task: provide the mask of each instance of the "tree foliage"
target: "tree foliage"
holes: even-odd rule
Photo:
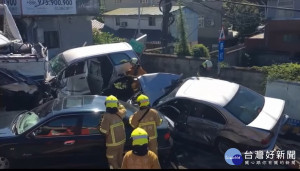
[[[94,44],[101,44],[114,43],[123,42],[127,41],[125,39],[114,36],[114,35],[107,32],[101,32],[96,29],[93,29],[93,40]]]
[[[256,29],[260,24],[262,21],[261,13],[263,9],[262,9],[258,7],[241,4],[236,4],[228,2],[224,2],[223,4],[223,8],[225,13],[223,22],[225,27],[227,28],[231,26],[233,30],[235,30],[239,32],[239,36],[243,37],[255,33]],[[232,2],[247,3],[255,4],[257,2],[255,2],[248,0],[231,0]]]
[[[175,47],[175,51],[177,55],[181,55],[186,56],[190,55],[190,48],[187,40],[187,36],[186,34],[184,18],[181,6],[182,4],[181,0],[179,0],[178,5],[179,3],[179,15],[177,19],[179,35],[179,41],[176,45]]]
[[[193,57],[210,57],[209,51],[207,47],[202,44],[197,44],[193,46],[192,47],[191,52]]]

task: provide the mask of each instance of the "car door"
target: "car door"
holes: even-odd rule
[[[72,95],[77,95],[88,94],[91,92],[90,91],[87,80],[88,71],[87,62],[85,61],[81,61],[71,65],[63,71],[61,79],[61,84],[63,88],[62,87],[61,91],[63,94]]]
[[[94,113],[82,113],[81,118],[82,122],[80,132],[77,137],[76,140],[75,148],[77,149],[78,153],[78,157],[84,165],[85,164],[91,164],[94,166],[98,165],[103,167],[100,168],[104,168],[108,166],[107,164],[106,155],[105,135],[101,133],[100,132],[98,127],[101,121],[101,117],[104,112],[96,112],[98,113],[92,112]]]
[[[226,121],[222,114],[216,109],[211,106],[205,104],[200,102],[194,102],[193,105],[192,109],[188,118],[187,119],[188,132],[189,136],[194,137],[194,140],[204,143],[209,144],[211,144],[219,134],[222,129],[224,128]]]
[[[66,116],[56,117],[43,123],[37,127],[29,133],[25,143],[21,146],[19,157],[33,164],[32,166],[39,165],[39,167],[57,167],[74,163],[76,156],[80,151],[76,150],[75,146],[77,142],[77,136],[80,130],[80,117],[76,115]]]
[[[175,136],[175,138],[179,137],[185,139],[191,139],[193,138],[189,137],[188,131],[191,131],[188,129],[187,120],[187,119],[189,115],[191,107],[190,100],[186,99],[174,99],[158,107],[158,110],[165,115],[171,120],[171,128],[173,136]]]
[[[97,58],[93,58],[88,60],[88,71],[87,80],[90,91],[92,95],[96,95],[96,94],[100,95],[103,87],[103,79],[101,69],[101,63]]]

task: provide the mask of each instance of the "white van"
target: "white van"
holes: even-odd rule
[[[52,91],[54,89],[57,96],[75,95],[94,94],[100,94],[104,88],[108,88],[111,84],[128,70],[131,66],[129,62],[132,58],[138,58],[137,55],[128,43],[123,42],[121,43],[117,43],[87,46],[71,49],[59,54],[45,64],[46,71],[45,78],[45,83],[51,86]]]

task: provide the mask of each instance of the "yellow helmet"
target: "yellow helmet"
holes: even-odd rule
[[[119,103],[117,98],[115,96],[111,95],[107,97],[105,101],[105,104],[106,108],[117,108],[118,107],[118,103]]]
[[[133,147],[135,145],[143,145],[148,143],[148,136],[147,132],[143,129],[139,127],[135,129],[134,129],[132,133],[131,132],[131,137],[133,141],[132,142]]]
[[[150,104],[149,99],[146,95],[144,95],[142,94],[138,96],[137,101],[140,107],[147,106]]]

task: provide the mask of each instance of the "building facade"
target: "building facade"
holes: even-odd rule
[[[205,45],[210,49],[218,46],[218,38],[222,25],[222,2],[213,0],[183,0],[183,6],[187,7],[198,14],[198,34],[197,41]],[[139,6],[143,7],[147,7],[154,6],[158,8],[160,0],[101,0],[104,11],[108,11],[113,10],[119,8],[130,8],[134,7],[138,8]],[[176,0],[172,1],[173,6],[178,5]],[[187,24],[187,27],[195,28],[194,23],[193,22],[191,26]],[[175,29],[170,29],[173,30]]]
[[[91,19],[95,16],[99,14],[100,10],[99,8],[100,4],[100,0],[65,0],[47,1],[31,0],[27,1],[17,0],[3,0],[3,3],[7,4],[14,18],[22,36],[24,42],[35,43],[39,42],[48,48],[49,57],[51,58],[59,53],[71,48],[79,47],[84,44],[89,45],[93,44],[92,31]]]
[[[272,8],[267,9],[267,23],[266,23],[264,35],[258,39],[254,37],[247,40],[246,43],[248,49],[261,49],[271,51],[288,53],[287,54],[292,57],[300,58],[300,16],[300,12],[291,10],[284,10]],[[292,9],[300,9],[300,0],[268,0],[268,6],[285,8]]]
[[[152,33],[157,35],[148,35],[148,38],[153,41],[160,41],[161,37],[156,34],[161,34],[162,28],[163,15],[161,11],[160,11],[158,7],[143,7],[140,9],[140,21],[139,17],[138,8],[119,8],[115,10],[110,11],[103,14],[105,26],[110,28],[116,31],[125,30],[132,30],[136,32],[138,31],[140,27],[141,33],[148,34]],[[186,28],[187,38],[190,43],[197,43],[198,39],[198,14],[188,8],[183,6],[182,9]],[[175,21],[169,26],[170,33],[173,38],[178,38],[179,34],[177,29],[178,21],[176,18]],[[171,13],[177,18],[179,15],[179,6],[172,6]],[[153,37],[157,37],[157,40],[153,40]],[[136,36],[131,35],[133,39]],[[139,20],[141,25],[139,27]]]

